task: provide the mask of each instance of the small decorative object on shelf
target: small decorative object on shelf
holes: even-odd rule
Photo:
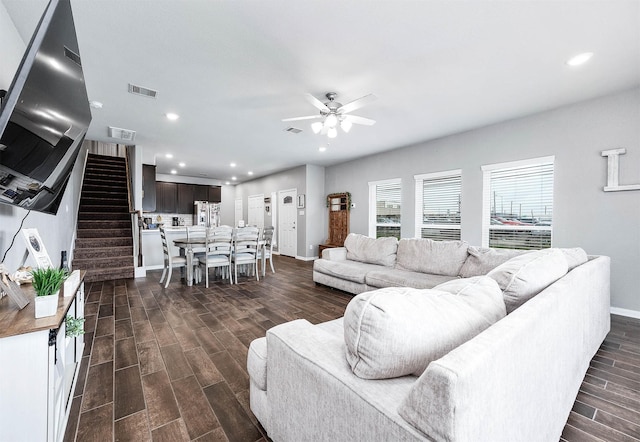
[[[76,318],[67,314],[65,321],[65,333],[66,337],[71,338],[79,336],[85,333],[84,329],[84,325],[85,319],[83,318]]]
[[[45,268],[32,270],[33,282],[33,287],[36,294],[35,301],[35,317],[38,318],[55,315],[57,311],[59,291],[67,275],[66,270],[51,268]]]

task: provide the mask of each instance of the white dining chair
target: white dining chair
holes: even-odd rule
[[[235,228],[233,240],[233,246],[232,263],[234,267],[234,275],[236,283],[238,282],[238,266],[243,265],[249,265],[251,270],[255,271],[256,278],[259,282],[258,259],[259,240],[260,230],[256,227]]]
[[[233,282],[231,271],[232,245],[233,239],[232,232],[226,229],[216,228],[207,229],[205,240],[205,249],[204,256],[199,258],[199,266],[204,268],[205,276],[205,286],[209,288],[209,268],[221,268],[223,277],[228,273],[228,278],[231,285]]]
[[[275,273],[275,271],[272,259],[273,250],[274,234],[274,226],[270,226],[264,228],[262,235],[262,240],[260,246],[258,255],[258,259],[262,264],[262,276],[264,277],[266,274],[266,260],[269,260],[269,262],[272,273]]]
[[[166,277],[165,288],[167,288],[171,279],[173,268],[182,268],[186,269],[187,263],[187,259],[185,256],[173,255],[167,239],[165,230],[162,226],[159,228],[161,237],[164,257],[164,266],[161,278],[159,282],[162,284]],[[198,265],[198,258],[194,257],[193,262],[194,270]]]

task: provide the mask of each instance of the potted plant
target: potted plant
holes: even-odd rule
[[[38,318],[55,315],[57,311],[59,291],[67,275],[67,271],[62,269],[46,268],[48,269],[38,269],[30,271],[33,277],[32,285],[36,294],[35,301],[35,317]]]
[[[84,329],[84,325],[85,319],[83,318],[76,318],[72,316],[67,315],[65,322],[65,330],[66,330],[65,334],[67,338],[72,338],[80,336],[85,333]]]

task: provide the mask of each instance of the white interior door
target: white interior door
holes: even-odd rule
[[[296,224],[297,218],[297,209],[296,207],[297,189],[278,191],[278,210],[279,214],[278,243],[278,250],[281,255],[296,257],[297,253],[297,228]]]
[[[264,197],[263,193],[258,195],[253,195],[248,197],[248,225],[254,225],[262,229],[264,228]]]
[[[235,212],[234,210],[235,216],[235,226],[238,226],[240,220],[243,220],[243,207],[242,200],[240,199],[236,199],[235,202]]]

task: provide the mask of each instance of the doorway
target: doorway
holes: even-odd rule
[[[297,253],[297,210],[296,205],[297,189],[278,191],[278,202],[279,222],[278,235],[279,239],[278,246],[278,250],[281,255],[296,257]]]

